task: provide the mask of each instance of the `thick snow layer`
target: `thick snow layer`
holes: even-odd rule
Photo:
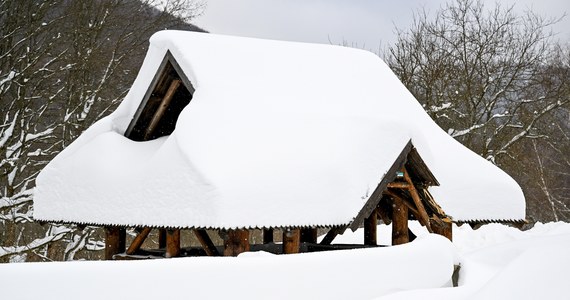
[[[336,46],[307,44],[174,31],[164,31],[153,35],[147,56],[131,90],[117,110],[94,125],[52,161],[38,176],[34,215],[36,219],[104,224],[215,227],[250,227],[348,224],[355,217],[408,141],[412,140],[424,160],[442,185],[431,189],[437,203],[456,220],[491,219],[523,219],[525,211],[524,197],[519,186],[505,173],[459,144],[436,125],[385,64],[374,54],[361,50]],[[167,51],[171,52],[196,90],[191,103],[183,110],[172,135],[156,141],[132,142],[122,136],[132,118]]]
[[[274,255],[263,252],[245,253],[237,257],[203,257],[138,261],[108,261],[0,264],[0,286],[3,299],[175,299],[186,298],[209,299],[461,299],[564,299],[570,294],[567,271],[570,267],[570,223],[537,224],[533,229],[524,232],[501,225],[488,225],[474,231],[467,226],[454,227],[454,244],[450,243],[444,238],[421,231],[422,227],[413,222],[411,227],[420,238],[409,244],[391,247],[289,255]],[[362,232],[347,232],[333,242],[363,242]],[[450,278],[454,264],[460,264],[459,287],[450,287]],[[378,229],[378,239],[382,242],[389,236],[390,226],[380,225]]]
[[[368,299],[393,292],[413,289],[442,287],[448,283],[453,271],[453,245],[441,236],[428,236],[410,244],[395,247],[338,251],[291,255],[245,255],[237,257],[205,257],[170,259],[146,261],[120,261],[53,263],[32,263],[0,265],[0,281],[3,299],[214,299]]]

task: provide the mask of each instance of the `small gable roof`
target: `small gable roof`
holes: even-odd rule
[[[265,40],[176,31],[164,31],[153,35],[147,56],[132,88],[118,109],[92,126],[49,164],[38,177],[35,198],[35,218],[41,220],[102,224],[216,228],[323,226],[353,225],[371,203],[371,196],[406,147],[416,147],[407,159],[419,161],[430,169],[416,169],[410,175],[432,183],[430,191],[443,210],[455,220],[520,220],[524,218],[525,204],[521,189],[512,178],[450,137],[435,124],[382,60],[372,53],[345,47]],[[191,95],[175,123],[175,128],[169,135],[143,142],[130,140],[123,135],[132,131],[146,104],[164,66],[169,63]]]

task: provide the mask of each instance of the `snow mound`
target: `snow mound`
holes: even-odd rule
[[[183,298],[206,299],[368,299],[391,292],[422,288],[432,288],[444,286],[449,282],[453,269],[453,247],[449,241],[439,236],[432,235],[402,246],[325,252],[290,255],[265,255],[238,257],[204,257],[135,261],[113,261],[58,263],[33,263],[0,265],[0,281],[3,287],[2,294],[4,299],[60,299],[64,298],[101,299],[175,299]],[[141,289],[140,284],[147,281],[152,277],[152,284]]]

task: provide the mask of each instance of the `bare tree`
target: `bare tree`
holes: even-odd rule
[[[548,146],[561,152],[568,151],[563,146],[552,143],[552,131],[547,125],[559,120],[562,111],[568,108],[570,102],[568,65],[563,64],[566,46],[559,45],[549,28],[560,19],[544,18],[530,11],[520,15],[515,13],[513,7],[501,7],[498,3],[493,9],[487,9],[481,1],[465,0],[456,0],[437,11],[432,18],[425,10],[418,13],[410,30],[398,32],[398,40],[384,56],[389,65],[421,103],[433,119],[452,136],[479,154],[502,167],[519,179],[525,174],[535,182],[540,181],[540,172],[529,173],[521,167],[520,158],[515,156],[522,148],[536,145],[539,155],[542,148]],[[527,198],[536,196],[528,193],[529,189],[523,185]],[[561,134],[568,134],[568,127],[561,128]],[[542,156],[540,161],[533,160],[533,166],[544,161]],[[561,157],[568,157],[569,153],[564,152]],[[567,167],[563,172],[569,173]]]
[[[40,226],[32,222],[32,205],[34,181],[41,168],[92,123],[110,112],[128,91],[146,50],[148,39],[153,32],[167,28],[200,30],[186,22],[201,12],[201,2],[187,0],[157,1],[123,0],[76,1],[58,0],[5,0],[0,3],[0,103],[2,110],[0,117],[0,261],[72,259],[83,249],[96,250],[101,248],[98,231],[93,227],[78,228],[74,226],[52,225]]]

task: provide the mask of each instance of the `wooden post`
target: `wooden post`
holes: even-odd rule
[[[224,240],[224,256],[236,256],[242,252],[246,252],[250,250],[249,237],[249,230],[245,229],[238,229],[234,230],[228,230],[226,236]]]
[[[442,220],[438,219],[431,218],[433,219],[430,219],[433,231],[437,234],[441,235],[447,238],[451,241],[452,241],[452,224],[451,219],[447,218],[441,219]]]
[[[283,233],[283,253],[286,254],[290,254],[299,253],[300,251],[300,229],[286,229]]]
[[[392,245],[397,245],[407,243],[409,242],[408,227],[408,208],[403,202],[401,198],[397,197],[393,199],[393,204],[392,227]]]
[[[263,244],[272,243],[274,242],[273,233],[274,235],[274,229],[272,228],[266,228],[264,229],[263,230]]]
[[[166,247],[166,229],[159,229],[158,232],[158,245],[159,249],[162,249]]]
[[[303,243],[317,243],[318,233],[318,232],[317,228],[302,228],[300,234],[300,241]]]
[[[194,229],[193,231],[208,256],[220,256],[220,255],[216,247],[213,243],[208,234],[206,230],[202,229]]]
[[[116,227],[105,227],[106,238],[105,239],[105,260],[112,260],[114,255],[125,251],[125,246],[126,232],[124,228]]]
[[[149,227],[145,227],[133,240],[128,248],[126,252],[126,254],[130,255],[135,254],[137,250],[139,250],[143,243],[147,237],[151,230],[151,228]]]
[[[368,218],[365,218],[364,223],[364,245],[377,245],[377,225],[378,221],[377,214],[377,209],[374,209]]]
[[[167,258],[176,257],[180,255],[180,229],[167,229],[166,238],[166,248],[165,257]]]

